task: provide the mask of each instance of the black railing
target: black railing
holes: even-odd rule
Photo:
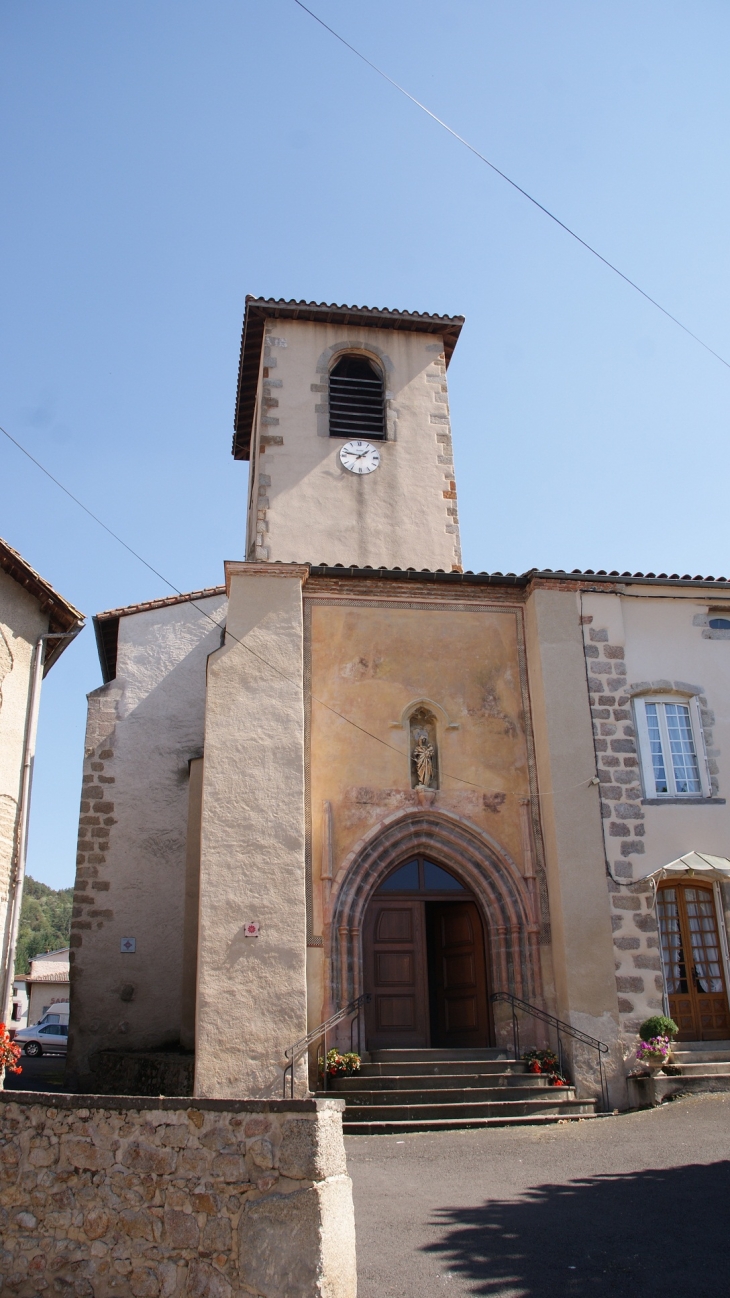
[[[360,1053],[361,1009],[370,999],[370,993],[364,993],[337,1011],[325,1021],[292,1046],[283,1051],[289,1061],[283,1073],[283,1098],[287,1099],[287,1073],[290,1077],[290,1097],[294,1098],[294,1065],[310,1046],[323,1040],[324,1066],[323,1090],[327,1090],[327,1070],[326,1066],[327,1050],[327,1034],[335,1027],[352,1015],[352,1021],[350,1026],[351,1050],[355,1050],[354,1041],[355,1026],[357,1029],[357,1052]]]
[[[564,1071],[564,1054],[562,1038],[567,1036],[596,1051],[600,1081],[602,1110],[606,1113],[609,1109],[608,1090],[604,1067],[603,1058],[609,1051],[608,1045],[522,999],[506,992],[497,992],[491,996],[492,1003],[503,1002],[511,1005],[514,1052],[515,1060],[520,1058],[520,1045],[518,1012],[524,1013],[555,1030],[557,1037],[558,1055],[561,1073]]]

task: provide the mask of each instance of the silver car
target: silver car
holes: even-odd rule
[[[14,1040],[23,1050],[28,1057],[36,1057],[46,1054],[56,1053],[65,1055],[67,1051],[68,1025],[68,1020],[53,1014],[46,1014],[37,1024],[19,1030],[15,1033]]]

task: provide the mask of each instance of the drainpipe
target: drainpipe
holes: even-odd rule
[[[27,705],[15,858],[15,875],[13,883],[8,945],[0,1010],[5,1024],[9,1023],[16,953],[27,855],[28,830],[30,813],[32,781],[37,725],[47,640],[70,640],[75,638],[82,628],[78,626],[75,631],[68,633],[47,633],[40,636],[35,644],[32,676]]]

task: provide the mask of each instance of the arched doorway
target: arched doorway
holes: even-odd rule
[[[363,984],[370,997],[366,1010],[367,1048],[410,1047],[456,1048],[489,1046],[492,1038],[487,987],[484,929],[476,899],[459,877],[426,856],[410,857],[388,874],[375,891],[366,910],[363,934]]]
[[[727,1040],[730,1036],[730,1016],[713,887],[694,882],[663,884],[658,887],[657,912],[661,936],[663,966],[670,1015],[679,1026],[679,1040]]]

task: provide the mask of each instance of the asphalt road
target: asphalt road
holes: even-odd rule
[[[62,1092],[66,1089],[64,1083],[66,1060],[66,1055],[44,1055],[39,1058],[30,1058],[23,1054],[19,1060],[22,1071],[20,1075],[6,1073],[3,1089],[10,1090]]]
[[[730,1093],[679,1100],[658,1109],[547,1128],[520,1128],[390,1137],[346,1137],[349,1170],[354,1184],[358,1256],[358,1298],[459,1298],[463,1295],[489,1295],[493,1298],[650,1298],[674,1293],[699,1298],[726,1298],[730,1293],[730,1247],[727,1240],[730,1205]]]

